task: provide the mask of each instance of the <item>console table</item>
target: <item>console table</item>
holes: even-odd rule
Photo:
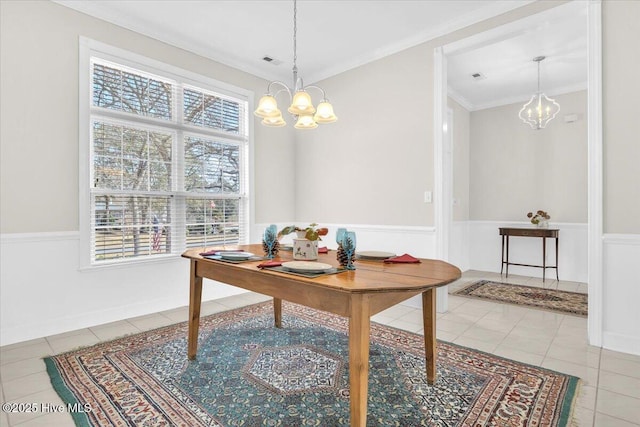
[[[559,280],[558,271],[558,257],[559,235],[559,229],[536,228],[499,227],[499,233],[502,237],[502,252],[501,275],[506,264],[506,278],[508,274],[509,265],[513,265],[529,267],[543,268],[543,283],[545,280],[545,273],[547,268],[556,268],[556,279]],[[509,262],[509,239],[511,236],[524,237],[533,237],[542,238],[542,250],[543,252],[542,265],[538,265],[515,263]],[[551,266],[546,266],[546,238],[555,238],[555,265]],[[506,252],[505,249],[505,240],[506,242]]]

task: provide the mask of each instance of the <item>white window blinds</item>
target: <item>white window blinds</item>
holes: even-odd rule
[[[152,73],[91,56],[90,156],[90,258],[92,264],[121,262],[127,260],[180,254],[185,248],[246,243],[248,218],[248,132],[247,125],[248,103],[246,97],[219,93],[209,87],[197,87],[174,73]]]

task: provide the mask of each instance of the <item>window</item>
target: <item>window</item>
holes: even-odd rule
[[[245,243],[248,236],[248,167],[249,147],[248,104],[249,94],[194,74],[138,57],[113,48],[95,49],[90,46],[104,46],[86,39],[84,57],[90,70],[83,93],[89,93],[86,135],[89,141],[81,137],[81,161],[87,161],[85,175],[87,208],[81,205],[80,213],[85,213],[86,235],[89,265],[109,264],[178,255],[190,247]]]

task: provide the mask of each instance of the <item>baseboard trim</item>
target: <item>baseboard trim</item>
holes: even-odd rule
[[[640,355],[640,338],[605,331],[603,334],[603,348],[610,350],[637,355]]]

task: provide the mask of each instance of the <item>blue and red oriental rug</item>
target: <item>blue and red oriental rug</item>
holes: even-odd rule
[[[187,361],[187,323],[182,323],[92,346],[45,359],[54,387],[65,403],[83,405],[91,410],[72,414],[78,426],[235,426],[328,427],[349,425],[348,322],[343,318],[294,304],[283,303],[283,329],[273,328],[272,304],[262,303],[202,318],[197,360]],[[368,417],[367,426],[565,426],[570,424],[573,404],[579,379],[444,342],[438,341],[437,384],[429,385],[426,380],[423,336],[373,323],[371,330]]]

